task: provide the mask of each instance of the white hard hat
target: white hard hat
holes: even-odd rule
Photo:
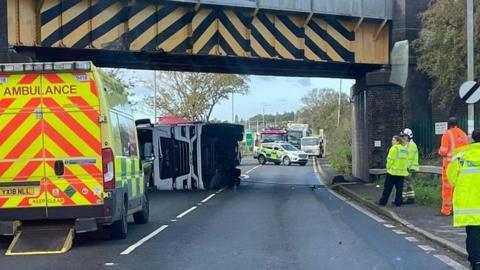
[[[407,128],[405,128],[402,132],[403,135],[406,135],[410,137],[411,138],[413,138],[413,133],[411,129]]]

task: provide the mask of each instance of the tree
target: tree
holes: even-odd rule
[[[332,89],[314,89],[308,92],[302,99],[303,106],[299,113],[299,118],[301,118],[303,122],[310,124],[313,130],[324,129],[324,132],[328,135],[332,135],[337,126],[338,108],[338,92]],[[341,92],[341,103],[340,105],[341,119],[347,117],[349,120],[351,116],[351,107],[347,100],[347,95]]]
[[[180,72],[159,72],[157,77],[158,93],[156,103],[153,96],[144,99],[146,105],[152,108],[156,105],[158,111],[179,117],[186,117],[194,120],[209,121],[214,108],[220,101],[228,99],[231,94],[244,94],[248,93],[248,77],[241,75],[202,73]],[[153,81],[144,81],[153,92]]]
[[[332,167],[341,172],[347,174],[351,174],[352,151],[351,112],[351,107],[347,100],[347,94],[341,93],[340,97],[340,122],[338,122],[338,110],[339,106],[338,101],[339,99],[338,92],[332,89],[312,89],[307,95],[302,98],[303,106],[299,112],[299,116],[303,122],[309,124],[315,132],[315,130],[324,129],[324,133],[326,137],[327,156],[331,163]]]
[[[425,72],[432,80],[433,84],[430,94],[431,102],[440,109],[445,109],[450,112],[458,96],[458,89],[461,83],[466,80],[467,62],[466,21],[466,1],[433,0],[429,8],[421,15],[423,27],[419,37],[414,43],[418,56],[417,64],[420,71]],[[480,1],[474,1],[476,6],[475,23],[476,63],[479,63],[480,57],[480,12]],[[477,77],[480,69],[477,68]]]

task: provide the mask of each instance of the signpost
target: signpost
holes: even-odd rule
[[[446,122],[436,122],[435,125],[435,135],[441,135],[445,133],[447,131],[448,127],[448,123]]]

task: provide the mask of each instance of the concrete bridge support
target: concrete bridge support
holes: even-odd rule
[[[406,40],[410,41],[408,77],[407,82],[404,88],[390,83],[390,71],[388,65],[383,69],[360,76],[351,91],[353,99],[353,140],[352,167],[353,175],[365,181],[369,180],[368,168],[384,168],[388,150],[391,144],[391,137],[399,133],[403,128],[416,126],[422,121],[432,119],[431,106],[428,101],[428,90],[430,86],[430,82],[427,77],[417,71],[415,52],[410,43],[417,39],[421,24],[418,15],[428,7],[429,0],[394,0],[393,13],[392,36],[392,47],[395,42]]]

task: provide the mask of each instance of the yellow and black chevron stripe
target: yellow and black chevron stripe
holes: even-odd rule
[[[40,45],[46,47],[64,46],[74,48],[92,48],[118,50],[147,51],[161,51],[170,53],[237,56],[318,61],[382,63],[388,61],[388,29],[384,28],[378,41],[375,34],[380,22],[363,23],[354,33],[354,22],[344,18],[316,15],[305,25],[306,16],[261,11],[254,15],[251,11],[221,7],[203,6],[196,10],[193,6],[161,2],[155,4],[145,1],[91,0],[45,0],[40,10]]]
[[[129,32],[125,34],[125,43],[129,45],[130,50],[141,51],[149,51],[160,50],[168,52],[184,53],[191,49],[190,27],[194,13],[190,8],[180,6],[168,5],[157,5],[159,6],[138,3],[130,7],[128,17]]]
[[[343,24],[336,20],[331,18],[312,18],[305,29],[305,57],[310,60],[321,61],[353,62],[355,59],[354,51],[352,49],[353,45],[352,45],[355,40],[355,33],[344,26]]]

